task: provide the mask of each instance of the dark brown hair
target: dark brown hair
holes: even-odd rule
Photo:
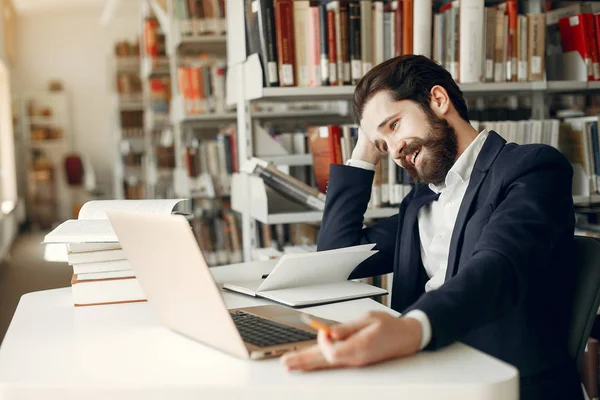
[[[365,105],[376,93],[383,90],[388,92],[394,101],[411,100],[419,104],[425,113],[431,115],[432,111],[430,107],[430,90],[436,85],[443,87],[447,92],[452,103],[459,114],[465,121],[469,121],[467,108],[462,92],[448,71],[435,62],[424,56],[416,55],[403,55],[388,60],[374,67],[359,81],[355,89],[353,106],[355,119],[360,124]]]

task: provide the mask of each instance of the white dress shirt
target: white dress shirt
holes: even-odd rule
[[[450,248],[450,241],[459,209],[468,186],[474,165],[484,143],[488,136],[488,132],[484,130],[472,142],[459,157],[446,176],[445,182],[438,186],[429,183],[429,188],[435,193],[440,193],[438,200],[425,205],[419,210],[418,221],[420,240],[421,256],[424,267],[429,279],[424,288],[426,292],[437,289],[444,284]],[[431,324],[426,314],[420,310],[412,310],[404,316],[415,319],[421,323],[422,331],[421,350],[431,341]],[[350,166],[371,170],[375,170],[374,164],[360,160],[349,159],[346,164]]]

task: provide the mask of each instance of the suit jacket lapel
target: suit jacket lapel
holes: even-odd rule
[[[449,256],[445,279],[447,280],[456,273],[458,266],[457,261],[462,242],[464,229],[468,219],[472,205],[481,186],[487,174],[495,159],[504,146],[506,141],[496,133],[494,131],[490,131],[488,136],[475,163],[470,179],[467,190],[461,204],[454,227],[450,244]]]
[[[407,207],[402,225],[400,241],[400,246],[397,246],[396,263],[394,270],[393,288],[402,283],[402,290],[393,290],[392,304],[391,304],[393,310],[401,311],[416,300],[418,285],[419,270],[421,261],[420,252],[420,242],[417,222],[419,209],[426,204],[437,199],[440,195],[433,192],[427,185],[419,184],[414,197]]]

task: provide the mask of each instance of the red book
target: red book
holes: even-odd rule
[[[313,160],[313,167],[318,190],[325,194],[327,187],[330,165],[333,164],[342,164],[341,152],[340,131],[339,126],[318,126],[308,128],[308,134],[309,144]]]
[[[295,86],[295,68],[294,25],[293,0],[274,0],[276,42],[278,58],[279,78],[281,86]]]
[[[506,77],[508,81],[517,81],[517,72],[518,52],[517,54],[518,44],[517,28],[518,20],[518,5],[516,0],[508,0],[498,5],[499,9],[504,11],[508,18],[509,29],[507,43],[507,61],[509,62],[507,70],[507,75]]]
[[[413,27],[414,21],[413,16],[414,0],[403,0],[402,5],[402,29],[403,27],[402,36],[402,48],[403,54],[413,54]]]
[[[394,13],[394,50],[395,56],[399,56],[403,54],[402,43],[402,30],[403,28],[402,23],[403,17],[402,19],[403,0],[398,0],[397,8]]]
[[[563,66],[566,80],[577,80],[581,81],[588,80],[593,80],[593,75],[591,55],[589,47],[589,43],[584,26],[584,18],[583,13],[569,17],[564,17],[559,20],[559,25],[563,55]]]
[[[597,81],[600,80],[600,53],[598,48],[597,35],[597,30],[598,28],[594,20],[594,15],[590,13],[584,15],[584,28],[586,33],[586,37],[589,38],[588,45],[590,52],[592,67],[592,74],[593,80]]]
[[[598,13],[593,15],[595,31],[596,47],[600,59],[600,13]]]

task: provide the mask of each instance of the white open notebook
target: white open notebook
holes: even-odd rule
[[[184,207],[186,202],[184,199],[158,199],[156,200],[101,200],[89,201],[82,206],[77,219],[68,220],[62,223],[56,228],[45,236],[43,243],[65,243],[69,244],[86,243],[118,243],[118,239],[112,228],[106,214],[106,210],[122,210],[160,214],[170,214],[179,207]]]
[[[281,257],[269,275],[264,279],[259,279],[224,283],[223,288],[252,296],[266,298],[293,307],[299,307],[373,296],[387,294],[386,290],[367,284],[347,280],[356,266],[377,252],[373,248],[376,244],[369,244],[333,250],[301,254],[286,254]]]

